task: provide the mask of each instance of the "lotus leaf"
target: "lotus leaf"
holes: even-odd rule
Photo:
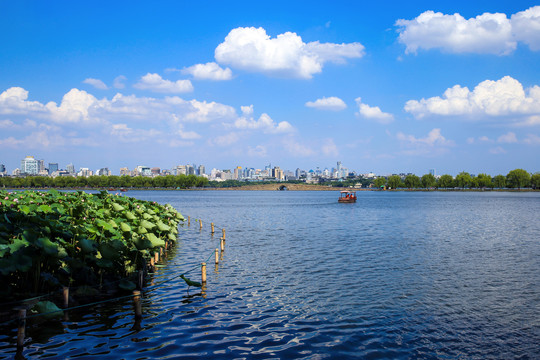
[[[134,243],[135,245],[138,250],[143,250],[151,248],[153,246],[151,242],[148,239],[141,237],[136,239],[135,238]]]
[[[145,213],[143,214],[142,215],[143,219],[148,220],[153,219],[153,216],[149,215],[151,214]]]
[[[36,245],[44,250],[45,253],[49,255],[57,256],[59,252],[58,247],[58,245],[52,242],[49,238],[42,237],[37,240]]]
[[[165,241],[156,237],[153,233],[148,233],[146,236],[148,240],[152,243],[152,247],[161,247],[165,245]]]
[[[124,279],[123,279],[119,282],[118,286],[120,289],[128,291],[133,291],[136,287],[136,285],[132,282],[128,280]]]
[[[139,226],[138,229],[138,234],[143,235],[141,234],[146,234],[148,232],[147,229],[142,226]]]
[[[149,230],[153,229],[156,225],[146,220],[142,220],[144,221],[141,221],[141,226],[147,229],[148,230]]]
[[[125,210],[124,207],[117,203],[112,203],[113,209],[118,212]]]
[[[52,212],[52,210],[51,206],[47,205],[43,204],[45,205],[40,205],[38,208],[39,211],[41,212],[48,213]]]
[[[79,241],[79,242],[81,249],[86,253],[94,252],[97,248],[97,244],[95,241],[87,239],[83,239]]]
[[[134,214],[132,212],[128,211],[125,213],[125,217],[129,220],[135,220],[136,218]]]
[[[63,311],[59,308],[53,303],[49,301],[40,301],[33,306],[31,310],[36,313],[41,314],[46,318],[53,318],[58,316],[63,315]]]
[[[170,231],[170,227],[167,225],[166,225],[160,221],[156,223],[157,226],[160,231],[162,231],[166,232]]]
[[[176,241],[177,239],[175,235],[171,233],[167,234],[168,239],[172,241]]]
[[[107,222],[114,228],[117,228],[118,227],[117,223],[113,220],[112,219]]]
[[[78,287],[75,291],[75,295],[80,296],[95,296],[99,295],[99,291],[96,289],[92,287],[85,285]]]
[[[123,222],[121,224],[120,222],[120,227],[122,231],[127,232],[131,232],[131,227],[127,224]]]

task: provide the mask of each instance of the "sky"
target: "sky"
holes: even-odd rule
[[[139,165],[171,169],[178,165],[203,164],[207,168],[230,169],[236,166],[262,168],[269,164],[288,170],[336,167],[336,161],[359,173],[415,173],[420,176],[435,168],[437,174],[480,173],[498,175],[520,167],[532,173],[540,171],[540,6],[531,1],[391,2],[337,1],[153,1],[112,2],[108,1],[0,1],[0,162],[11,172],[27,154],[64,168],[70,163],[95,170],[106,166],[116,175],[121,167],[134,168]]]

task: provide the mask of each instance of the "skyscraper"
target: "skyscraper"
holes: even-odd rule
[[[49,163],[48,166],[48,174],[50,175],[54,173],[54,172],[59,170],[58,165],[58,163]]]
[[[67,165],[66,169],[69,174],[75,174],[75,169],[74,165],[70,163],[70,164]]]
[[[37,175],[39,171],[39,164],[37,160],[35,160],[33,156],[27,156],[26,158],[21,161],[21,173],[24,173],[30,175]]]

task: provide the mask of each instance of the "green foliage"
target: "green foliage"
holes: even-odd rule
[[[453,186],[453,178],[451,175],[447,174],[443,175],[438,179],[438,180],[437,184],[438,188],[448,188]]]
[[[478,174],[474,180],[475,180],[475,184],[477,187],[486,188],[492,188],[493,186],[492,177],[489,175],[482,173],[480,174]]]
[[[472,180],[471,175],[467,172],[461,172],[456,176],[455,181],[456,185],[461,188],[470,187],[472,182]]]
[[[508,173],[506,178],[508,186],[515,188],[521,188],[525,187],[529,185],[531,179],[531,175],[526,171],[522,169],[516,169],[514,170],[513,170]]]
[[[387,181],[386,178],[382,177],[379,177],[375,179],[374,182],[375,187],[378,188],[385,186]]]
[[[431,174],[426,174],[422,176],[421,181],[423,187],[426,188],[430,188],[435,186],[437,182],[435,176]]]
[[[412,175],[407,175],[404,180],[405,186],[410,189],[414,188],[418,188],[421,186],[421,182],[419,177],[415,175],[411,174]]]
[[[506,186],[506,177],[502,175],[498,175],[494,177],[492,181],[495,188],[505,188]]]
[[[14,192],[0,191],[0,285],[0,297],[17,298],[25,294],[51,292],[63,285],[95,285],[104,278],[113,281],[128,277],[138,269],[142,269],[155,250],[150,249],[165,246],[165,240],[176,241],[179,223],[184,217],[171,206],[110,194],[106,190],[96,195],[80,192],[61,193],[55,190],[47,192],[36,192],[28,191]],[[144,229],[144,235],[132,230]]]
[[[387,183],[388,183],[388,187],[392,189],[396,189],[402,186],[402,184],[401,177],[397,175],[393,175],[389,177]]]
[[[536,173],[531,176],[531,187],[534,189],[540,189],[540,173]]]

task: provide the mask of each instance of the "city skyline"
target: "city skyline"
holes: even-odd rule
[[[440,4],[424,1],[391,5],[343,2],[275,2],[263,4],[240,1],[231,4],[213,1],[201,4],[164,1],[152,9],[142,3],[124,4],[31,1],[0,4],[0,27],[7,35],[0,60],[0,163],[13,171],[28,154],[65,166],[73,162],[93,170],[108,168],[115,173],[122,167],[134,168],[140,165],[169,169],[179,164],[205,164],[207,171],[272,163],[289,170],[333,167],[337,160],[358,172],[424,174],[435,168],[439,174],[475,173],[504,174],[519,167],[534,173],[539,171],[540,121],[540,7],[529,1],[457,2]]]

